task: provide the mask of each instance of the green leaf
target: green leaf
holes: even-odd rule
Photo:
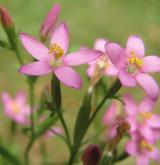
[[[5,146],[0,145],[0,155],[9,162],[14,165],[21,165],[21,163],[9,150],[4,147]]]
[[[60,83],[58,79],[57,80],[56,76],[53,76],[51,83],[51,91],[52,99],[53,107],[54,105],[56,109],[59,110],[61,107],[61,92]]]
[[[91,94],[89,93],[87,93],[84,98],[83,101],[82,105],[79,111],[76,121],[74,132],[74,143],[79,143],[83,137],[85,132],[87,128],[90,115],[91,109]]]

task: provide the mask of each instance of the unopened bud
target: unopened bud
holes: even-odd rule
[[[5,8],[2,6],[0,6],[0,19],[1,23],[4,28],[10,28],[14,26],[12,19],[9,13],[6,9],[7,8]]]
[[[101,152],[99,146],[95,144],[92,144],[88,146],[84,151],[81,158],[83,163],[83,165],[98,165],[99,162],[101,158]]]

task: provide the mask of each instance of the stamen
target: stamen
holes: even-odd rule
[[[153,145],[148,143],[145,139],[144,139],[140,141],[140,145],[141,149],[147,149],[150,153],[153,149]]]
[[[151,119],[152,115],[153,114],[149,112],[146,112],[142,113],[142,116],[146,119]]]
[[[64,50],[56,43],[50,45],[49,54],[54,54],[56,59],[58,59],[62,57],[64,53]]]
[[[127,59],[128,61],[127,71],[130,73],[135,73],[142,67],[143,63],[142,59],[141,59],[137,57],[136,57],[134,52],[130,52],[131,56],[131,57]]]
[[[12,106],[12,110],[14,114],[18,114],[20,112],[19,105],[18,107],[17,103],[13,103]]]

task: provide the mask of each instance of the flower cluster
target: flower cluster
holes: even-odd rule
[[[22,124],[26,130],[30,132],[30,140],[24,153],[25,164],[29,165],[28,155],[33,143],[42,135],[45,137],[57,135],[65,142],[68,147],[70,154],[68,165],[73,165],[80,149],[83,145],[83,140],[87,131],[105,102],[112,99],[116,99],[110,105],[103,117],[103,123],[107,129],[105,138],[108,144],[107,155],[105,155],[99,145],[95,144],[89,144],[82,154],[81,159],[84,165],[112,164],[118,160],[117,155],[112,154],[117,150],[118,144],[122,138],[126,139],[124,150],[127,155],[136,157],[137,165],[148,165],[151,158],[160,165],[160,151],[158,150],[157,143],[160,139],[160,114],[155,113],[153,109],[159,97],[159,86],[155,80],[148,73],[160,72],[160,57],[153,55],[149,56],[145,56],[145,49],[143,41],[140,37],[133,35],[129,37],[125,48],[116,43],[100,38],[96,40],[93,49],[83,46],[78,50],[74,52],[68,52],[69,48],[69,29],[67,23],[58,19],[60,12],[60,4],[55,4],[44,20],[40,28],[39,40],[26,33],[22,32],[17,36],[14,24],[10,16],[5,8],[0,6],[0,19],[4,29],[7,34],[9,43],[1,41],[2,46],[15,52],[17,58],[20,64],[19,73],[25,75],[29,88],[29,96],[30,104],[28,106],[26,94],[22,92],[17,93],[16,97],[12,98],[7,92],[2,92],[2,101],[5,115],[17,124]],[[75,121],[73,139],[71,139],[70,132],[63,116],[62,100],[61,88],[60,83],[75,89],[80,89],[82,86],[82,81],[80,76],[72,67],[81,65],[88,64],[87,73],[90,83]],[[43,91],[41,97],[40,102],[37,106],[34,101],[34,90],[38,76],[52,74],[51,86]],[[116,94],[120,88],[130,87],[128,88],[136,87],[137,83],[145,92],[145,96],[138,105],[130,94],[125,94],[121,97]],[[18,46],[19,39],[25,49],[33,58],[31,63],[27,64],[24,63]],[[108,88],[107,80],[104,84],[99,83],[105,77],[109,77],[116,81]],[[98,105],[95,104],[99,101],[98,85],[103,85],[103,92],[104,96]],[[6,148],[5,150],[11,160],[17,160]],[[54,125],[59,120],[63,128]],[[95,139],[101,143],[100,139]],[[95,110],[91,111],[92,107]]]

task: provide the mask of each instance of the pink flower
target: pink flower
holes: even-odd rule
[[[112,76],[117,76],[118,71],[113,65],[107,56],[106,52],[105,54],[105,49],[104,47],[107,42],[108,44],[108,41],[104,39],[100,38],[101,39],[97,39],[94,45],[94,49],[97,50],[101,51],[101,56],[95,60],[89,63],[89,68],[88,66],[87,73],[89,77],[92,77],[94,75],[95,71],[99,69],[100,71],[101,69],[102,74]]]
[[[38,60],[38,61],[25,65],[22,66],[19,71],[23,74],[36,76],[43,75],[50,73],[54,73],[59,80],[64,84],[71,87],[78,89],[81,88],[82,82],[80,77],[70,66],[80,65],[86,63],[90,62],[100,56],[100,52],[98,51],[93,50],[89,49],[81,51],[74,52],[67,55],[66,55],[68,48],[69,43],[68,30],[67,26],[65,23],[61,23],[54,32],[51,39],[50,47],[49,49],[44,45],[30,36],[26,34],[22,33],[20,34],[20,38],[24,46],[30,54]]]
[[[60,11],[60,6],[59,4],[55,4],[52,8],[50,12],[49,12],[47,16],[43,22],[40,29],[40,33],[42,38],[45,39],[52,36],[53,32],[55,28],[55,25],[59,15]]]
[[[17,94],[15,99],[11,98],[11,97],[7,92],[3,92],[5,93],[2,93],[2,100],[4,108],[4,112],[6,115],[7,116],[16,122],[22,124],[27,124],[28,122],[28,116],[30,112],[29,104],[28,106],[26,103],[26,95],[22,92],[20,92]]]
[[[128,154],[136,157],[136,164],[139,165],[149,165],[149,160],[150,158],[154,160],[155,162],[159,164],[160,162],[160,153],[154,142],[150,141],[147,139],[146,139],[142,136],[141,135],[138,131],[137,131],[132,134],[132,138],[131,140],[127,142],[125,149]]]
[[[155,80],[150,76],[146,73],[159,72],[160,72],[160,58],[156,56],[150,56],[144,57],[144,55],[145,51],[143,42],[139,37],[135,36],[130,36],[127,42],[127,44],[126,48],[122,48],[121,46],[116,43],[109,43],[105,45],[105,50],[111,61],[119,71],[118,76],[123,86],[134,87],[136,86],[136,82],[140,83],[139,84],[146,92],[151,98],[155,100],[158,98],[159,92],[159,88]]]
[[[127,120],[131,123],[131,132],[136,130],[138,129],[139,131],[145,138],[153,141],[160,137],[158,134],[160,133],[160,116],[159,114],[155,114],[152,110],[153,110],[154,101],[152,101],[149,97],[145,97],[141,103],[138,106],[130,95],[125,95],[123,100],[125,104],[125,108],[126,116]]]

